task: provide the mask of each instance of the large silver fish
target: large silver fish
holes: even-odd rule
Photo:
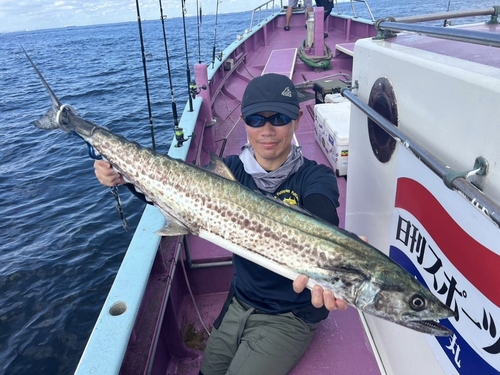
[[[75,132],[90,144],[128,180],[153,201],[167,219],[168,225],[159,231],[160,235],[170,236],[192,233],[292,280],[300,273],[310,277],[308,288],[318,284],[362,311],[415,330],[433,335],[444,336],[450,335],[451,331],[435,321],[455,316],[453,312],[410,274],[387,256],[353,234],[333,226],[301,210],[294,209],[277,200],[252,191],[237,182],[223,162],[214,155],[209,169],[203,169],[152,151],[85,120],[77,115],[72,108],[61,104],[27,54],[26,54],[52,98],[53,108],[42,118],[34,123],[40,128],[47,129],[59,128],[68,132]]]

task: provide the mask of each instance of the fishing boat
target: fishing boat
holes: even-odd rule
[[[253,10],[249,24],[212,64],[195,64],[192,90],[168,155],[199,165],[206,165],[212,152],[220,156],[238,154],[247,137],[239,112],[243,90],[252,78],[271,72],[291,77],[300,93],[303,116],[295,138],[306,157],[329,166],[337,173],[340,192],[340,226],[367,237],[369,242],[401,264],[458,314],[443,323],[454,332],[451,337],[433,337],[361,313],[353,307],[343,312],[333,312],[319,326],[312,345],[290,374],[497,374],[500,369],[499,251],[500,149],[497,145],[500,134],[500,49],[499,7],[401,18],[367,19],[342,14],[340,2],[324,22],[322,8],[316,8],[306,21],[304,9],[293,12],[290,31],[284,31],[286,9],[269,1]],[[230,252],[194,236],[160,237],[155,232],[164,225],[164,218],[155,207],[147,205],[79,363],[76,374],[197,374],[209,331],[226,297],[233,271]],[[446,21],[472,16],[481,17],[478,23],[448,27]],[[350,1],[356,5],[369,8],[367,1]],[[441,25],[428,25],[431,20]]]

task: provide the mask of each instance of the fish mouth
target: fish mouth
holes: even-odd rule
[[[447,337],[453,334],[452,330],[444,326],[436,321],[430,320],[420,320],[418,321],[406,321],[403,325],[414,330],[433,335],[434,336],[440,336]]]

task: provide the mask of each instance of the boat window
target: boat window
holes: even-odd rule
[[[391,84],[387,78],[381,77],[375,81],[371,90],[369,100],[369,106],[397,127],[398,119],[398,113],[395,93]],[[389,134],[376,124],[373,120],[368,117],[368,130],[371,146],[374,154],[380,162],[385,163],[389,161],[395,149],[396,142]]]

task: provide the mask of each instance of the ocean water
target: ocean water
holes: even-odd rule
[[[48,95],[23,53],[20,46],[24,47],[62,102],[72,104],[81,116],[147,146],[152,146],[137,22],[0,34],[0,229],[0,374],[32,374],[47,375],[73,373],[138,222],[144,206],[123,189],[121,196],[124,211],[130,226],[128,233],[122,227],[112,194],[95,179],[91,160],[81,140],[58,131],[50,132],[36,129],[31,123],[47,111],[51,105]],[[174,97],[180,117],[187,97],[186,58],[181,18],[165,20],[173,86],[169,85],[161,21],[144,21],[143,28],[156,147],[159,152],[167,152],[173,132],[172,101]],[[411,3],[401,0],[370,0],[370,5],[375,18],[419,14],[450,10],[491,7],[490,0],[471,1],[427,0]],[[215,16],[205,16],[200,29],[201,41],[198,46],[198,28],[195,18],[186,18],[190,69],[200,60],[206,64],[212,61]],[[224,14],[218,17],[216,50],[220,51],[250,24],[250,13]],[[355,4],[359,17],[368,17],[363,4]],[[342,13],[350,15],[350,5],[340,4]]]

